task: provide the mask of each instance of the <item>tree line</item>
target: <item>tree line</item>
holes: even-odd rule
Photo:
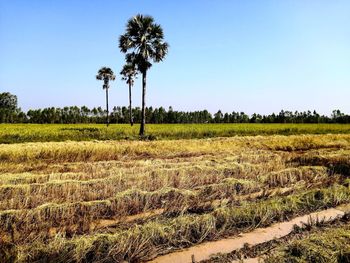
[[[157,108],[149,107],[145,107],[145,121],[148,123],[158,124],[169,123],[350,123],[350,116],[343,113],[339,110],[334,110],[330,116],[321,115],[314,111],[295,112],[282,110],[277,114],[273,113],[269,115],[254,114],[250,115],[240,112],[223,113],[221,110],[212,115],[208,110],[195,111],[177,111],[170,107],[166,109],[162,107]],[[106,119],[106,111],[100,107],[95,107],[91,109],[85,106],[80,107],[74,106],[60,108],[52,107],[47,108],[30,110],[24,112],[17,106],[17,96],[6,92],[0,94],[0,123],[26,123],[49,124],[100,123],[105,123]],[[130,115],[134,123],[141,123],[142,119],[142,109],[138,107],[131,108],[131,113],[129,106],[118,107],[114,106],[109,114],[109,123],[130,123]]]

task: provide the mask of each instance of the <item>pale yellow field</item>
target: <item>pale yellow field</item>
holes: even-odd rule
[[[120,262],[124,260],[135,262],[150,260],[162,254],[210,240],[215,240],[234,235],[301,215],[350,202],[349,174],[350,170],[350,135],[330,135],[254,136],[183,140],[133,141],[49,142],[0,145],[0,251],[1,261],[35,262]]]

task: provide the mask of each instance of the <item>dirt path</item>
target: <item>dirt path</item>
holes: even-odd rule
[[[211,256],[218,253],[222,253],[226,254],[242,248],[246,244],[252,246],[264,243],[272,240],[281,238],[287,235],[293,231],[294,225],[301,227],[306,224],[317,220],[327,222],[333,221],[344,216],[344,207],[332,208],[325,210],[298,217],[286,222],[278,223],[266,228],[257,228],[251,232],[242,234],[234,237],[211,242],[207,242],[179,251],[158,257],[148,262],[157,263],[174,263],[178,262],[189,263],[197,262],[210,259]],[[243,262],[258,262],[258,258],[248,260]]]

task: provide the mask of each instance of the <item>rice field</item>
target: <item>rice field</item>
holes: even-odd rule
[[[195,139],[175,139],[193,135],[193,131],[178,131],[176,125],[170,132],[167,127],[148,126],[162,140],[86,140],[82,137],[77,139],[59,133],[57,138],[54,131],[64,126],[43,125],[41,130],[33,125],[24,133],[19,135],[19,143],[1,144],[0,151],[0,262],[163,262],[162,257],[204,244],[238,237],[244,233],[250,233],[258,228],[267,228],[277,223],[286,222],[308,214],[350,204],[350,141],[349,126],[338,125],[326,127],[301,125],[296,128],[296,135],[268,135],[279,129],[293,129],[293,125],[267,126],[265,131],[256,130],[257,136],[249,136],[256,126],[234,126],[246,136],[228,137],[233,124],[227,126],[227,138],[219,132],[226,128],[213,125],[213,136],[205,137],[201,126]],[[203,261],[210,262],[231,262],[248,258],[270,262],[338,262],[348,262],[350,253],[349,245],[350,227],[348,210],[344,209],[341,219],[315,222],[294,229],[288,236],[251,246],[246,245],[242,248],[223,253],[218,251]],[[14,134],[15,126],[8,125],[0,132],[3,143],[6,134]],[[186,262],[198,262],[193,254]],[[113,126],[107,129],[114,132],[121,126]],[[304,129],[311,129],[305,134],[299,134]]]
[[[325,134],[350,134],[350,124],[261,124],[239,123],[230,124],[227,123],[223,124],[147,124],[147,135],[145,139],[151,140],[168,139],[185,139],[240,136],[267,135]],[[0,143],[44,142],[53,141],[65,141],[69,140],[74,141],[113,140],[138,140],[139,125],[137,124],[131,127],[129,124],[113,124],[108,127],[102,124],[0,124]]]

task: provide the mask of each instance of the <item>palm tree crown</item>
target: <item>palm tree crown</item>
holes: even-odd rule
[[[155,62],[159,62],[163,60],[166,55],[168,51],[168,43],[164,42],[164,36],[163,31],[160,25],[155,23],[153,17],[139,14],[129,20],[127,24],[125,34],[120,36],[119,41],[119,47],[123,53],[127,53],[126,58],[128,63],[134,63],[139,71],[143,73],[152,66],[151,61]]]
[[[134,65],[130,63],[128,63],[124,65],[123,68],[120,73],[122,76],[122,80],[126,81],[127,84],[131,84],[131,87],[134,83],[134,79],[136,78],[137,72]]]
[[[105,67],[101,67],[103,68],[100,68],[97,75],[96,74],[96,79],[99,80],[103,80],[104,82],[103,89],[105,89],[109,88],[109,81],[111,80],[115,80],[115,76],[113,70],[111,68]]]

